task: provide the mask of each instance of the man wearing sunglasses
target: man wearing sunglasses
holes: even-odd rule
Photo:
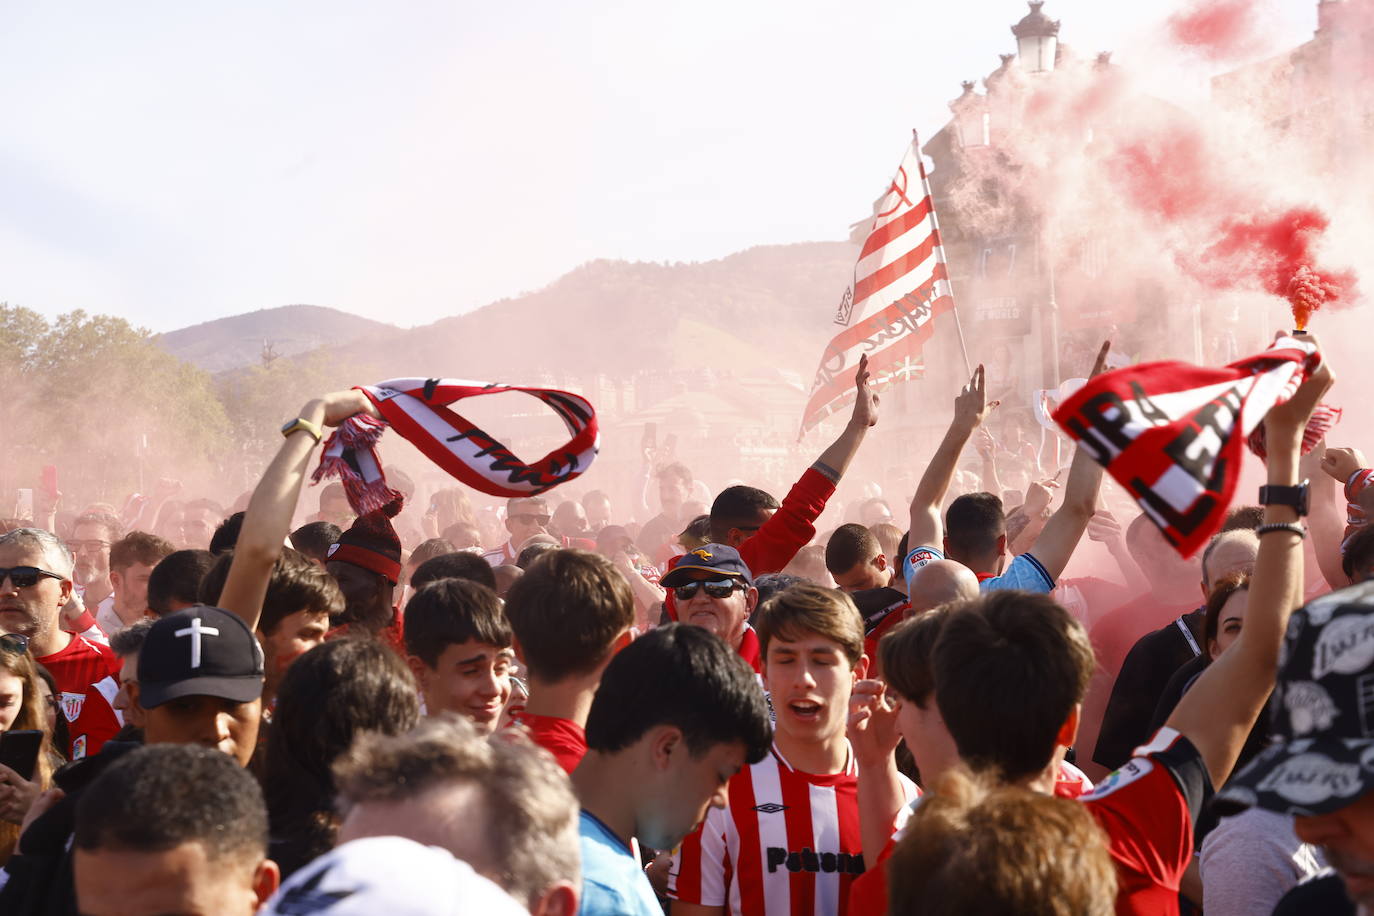
[[[513,497],[508,500],[505,526],[511,538],[499,548],[484,553],[483,557],[493,567],[515,565],[522,547],[530,538],[540,534],[547,534],[551,516],[546,500],[541,496],[528,497]]]
[[[674,594],[679,621],[701,627],[716,635],[738,652],[759,672],[760,668],[759,641],[747,622],[758,601],[758,593],[749,570],[735,548],[721,544],[708,544],[686,554],[660,582]]]
[[[61,611],[71,597],[73,560],[65,545],[51,533],[37,528],[20,528],[0,536],[0,632],[19,634],[30,638],[29,650],[36,661],[50,670],[56,682],[61,713],[67,720],[72,743],[62,750],[73,760],[94,753],[120,729],[120,721],[112,705],[117,690],[120,661],[110,648],[62,630],[59,624]]]

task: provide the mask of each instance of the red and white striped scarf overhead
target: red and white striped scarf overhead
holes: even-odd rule
[[[1125,368],[1094,377],[1053,412],[1055,422],[1124,486],[1182,556],[1192,556],[1221,526],[1239,480],[1245,443],[1272,407],[1288,400],[1311,371],[1320,365],[1321,357],[1310,340],[1281,335],[1266,352],[1217,368],[1197,367],[1178,362],[1158,362]]]
[[[533,496],[573,479],[589,468],[599,449],[599,435],[594,407],[581,396],[557,390],[493,384],[462,380],[410,378],[357,387],[375,404],[384,419],[379,421],[365,415],[353,416],[328,438],[314,481],[339,475],[354,509],[361,513],[380,509],[401,495],[388,486],[375,447],[381,434],[389,425],[454,478],[485,494],[507,497]],[[508,447],[447,407],[463,398],[515,391],[533,396],[554,410],[567,427],[570,439],[531,465],[521,462]]]
[[[851,377],[861,355],[868,354],[873,388],[879,389],[920,375],[918,362],[923,344],[931,337],[933,317],[954,307],[934,206],[921,157],[918,139],[914,136],[887,191],[877,205],[873,223],[855,267],[853,283],[845,294],[833,322],[845,326],[831,341],[823,354],[801,424],[803,433],[834,412],[853,402],[854,390]]]

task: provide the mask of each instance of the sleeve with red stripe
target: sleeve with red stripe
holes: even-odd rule
[[[725,831],[729,814],[725,809],[711,808],[701,826],[685,839],[674,854],[669,874],[668,897],[682,902],[706,906],[725,906],[727,898],[727,878],[729,871],[729,859]]]
[[[741,558],[755,576],[781,571],[793,558],[800,549],[809,543],[816,535],[814,523],[824,510],[829,499],[835,490],[835,483],[822,472],[813,467],[807,469],[791,489],[777,511],[758,531],[739,546]]]

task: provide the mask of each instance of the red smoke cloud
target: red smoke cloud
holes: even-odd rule
[[[1254,50],[1258,43],[1258,20],[1256,0],[1200,0],[1192,9],[1171,16],[1167,24],[1170,37],[1176,42],[1212,60],[1223,60],[1241,56]]]
[[[1248,285],[1245,278],[1256,277],[1265,291],[1289,300],[1297,328],[1304,329],[1312,313],[1327,304],[1345,304],[1353,301],[1356,291],[1355,275],[1349,271],[1332,271],[1317,265],[1315,249],[1329,223],[1325,215],[1312,207],[1297,207],[1276,215],[1256,216],[1228,221],[1222,226],[1219,240],[1203,253],[1191,271],[1202,280],[1218,288],[1231,288]]]

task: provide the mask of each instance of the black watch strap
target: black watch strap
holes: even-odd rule
[[[1304,517],[1308,514],[1309,504],[1309,482],[1304,480],[1301,484],[1294,486],[1282,486],[1268,485],[1260,487],[1259,496],[1259,501],[1262,506],[1275,505],[1291,506],[1300,517]]]

